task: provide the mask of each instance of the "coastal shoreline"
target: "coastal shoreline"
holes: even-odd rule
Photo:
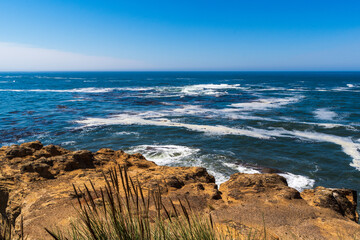
[[[350,189],[336,189],[320,187],[299,192],[295,189],[288,186],[285,178],[275,173],[252,174],[238,173],[231,175],[230,179],[218,187],[215,183],[215,178],[203,167],[179,167],[159,166],[153,162],[147,160],[140,154],[128,154],[122,151],[103,148],[96,152],[92,152],[85,150],[71,151],[55,145],[43,146],[42,142],[36,141],[17,145],[0,147],[0,197],[1,203],[0,207],[1,217],[9,220],[18,231],[22,217],[24,221],[24,229],[29,239],[48,239],[44,227],[56,226],[66,227],[75,216],[74,207],[75,201],[72,184],[81,188],[90,181],[98,188],[105,185],[102,172],[106,173],[110,170],[118,166],[126,167],[131,177],[142,184],[143,188],[148,190],[159,189],[165,199],[188,199],[192,207],[201,213],[211,213],[217,223],[228,226],[261,229],[265,221],[267,231],[275,239],[284,239],[288,236],[294,235],[299,239],[335,239],[338,234],[345,236],[353,236],[360,233],[359,217],[356,211],[357,203],[357,192]]]

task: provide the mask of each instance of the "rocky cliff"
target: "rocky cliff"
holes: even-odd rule
[[[289,187],[285,179],[277,174],[235,174],[218,188],[213,177],[202,167],[174,167],[158,166],[154,162],[148,161],[140,154],[130,155],[120,150],[116,151],[104,148],[94,153],[86,150],[76,151],[70,151],[55,145],[43,146],[40,142],[36,141],[17,145],[0,147],[0,218],[9,220],[14,227],[18,230],[22,218],[27,239],[49,239],[43,228],[54,226],[65,227],[76,215],[76,198],[74,194],[72,184],[81,187],[91,181],[97,189],[105,185],[103,174],[117,165],[126,166],[131,177],[138,180],[144,189],[156,189],[160,190],[164,198],[187,198],[193,208],[204,213],[210,212],[217,223],[237,229],[261,229],[265,226],[270,237],[277,239],[349,239],[360,233],[360,227],[356,210],[357,193],[349,189],[332,189],[319,187],[301,192]]]

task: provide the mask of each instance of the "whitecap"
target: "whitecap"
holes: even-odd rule
[[[122,131],[120,132],[116,132],[115,135],[138,135],[140,134],[136,132],[132,132]]]
[[[157,126],[178,127],[185,128],[193,131],[202,132],[210,134],[221,135],[242,135],[256,138],[265,139],[270,139],[271,137],[257,132],[253,130],[242,129],[238,128],[232,128],[220,125],[214,125],[216,126],[208,125],[202,125],[182,123],[178,122],[174,122],[168,119],[164,118],[150,119],[139,116],[126,114],[122,114],[107,118],[89,118],[81,120],[75,121],[87,127],[106,125],[114,125],[118,124],[123,125],[152,125]]]
[[[293,104],[299,102],[302,98],[303,100],[304,96],[298,96],[279,98],[264,98],[249,102],[237,103],[231,104],[230,106],[244,111],[261,110],[266,110],[274,108],[278,108],[289,104]]]
[[[51,92],[64,93],[62,92],[69,93],[102,93],[109,92],[115,90],[115,88],[98,88],[90,87],[88,88],[83,88],[65,89],[0,89],[0,91],[13,92]]]
[[[159,113],[154,120],[153,116],[154,112],[145,113],[142,116],[125,114],[116,115],[108,118],[88,118],[76,121],[77,123],[81,124],[85,127],[89,127],[105,125],[147,125],[184,128],[193,131],[217,135],[238,135],[262,139],[271,139],[275,137],[281,137],[302,139],[316,141],[332,143],[341,146],[344,153],[351,157],[353,161],[350,165],[360,171],[360,144],[354,143],[350,137],[343,137],[322,133],[306,131],[290,131],[280,128],[269,130],[249,127],[247,128],[235,128],[219,125],[203,125],[175,122],[163,117],[163,114]]]
[[[333,120],[338,116],[337,113],[326,108],[320,108],[318,109],[317,109],[313,112],[316,118],[323,120]]]
[[[197,84],[199,85],[194,85],[184,86],[181,91],[183,93],[186,95],[211,95],[220,96],[228,93],[225,91],[217,91],[220,90],[235,89],[239,89],[240,85],[241,84]]]
[[[71,145],[75,145],[76,143],[76,141],[65,141],[67,142],[63,142],[60,144],[66,146]]]

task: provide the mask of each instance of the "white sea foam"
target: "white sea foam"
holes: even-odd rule
[[[320,108],[318,109],[317,109],[313,112],[316,118],[323,120],[333,120],[338,116],[337,113],[326,108]]]
[[[233,169],[236,169],[238,172],[243,173],[250,174],[261,173],[260,171],[247,167],[244,166],[231,163],[223,163],[223,165]]]
[[[0,91],[13,92],[55,92],[62,93],[66,92],[71,93],[100,93],[109,92],[114,90],[114,88],[96,88],[91,87],[87,88],[78,88],[62,90],[50,89],[0,89]]]
[[[309,177],[301,175],[298,175],[290,173],[286,172],[288,173],[279,173],[278,175],[282,176],[287,180],[288,186],[294,188],[300,192],[304,190],[304,189],[308,189],[313,187],[315,183],[315,180],[309,178]]]
[[[154,162],[159,165],[184,166],[202,166],[206,168],[209,174],[214,175],[217,184],[221,184],[230,178],[223,173],[216,170],[212,164],[203,160],[208,156],[206,155],[198,156],[200,149],[177,145],[140,145],[129,148],[126,152],[132,154],[137,153],[141,153],[147,159]]]
[[[207,172],[215,177],[215,182],[218,186],[219,185],[227,181],[228,179],[229,181],[229,177],[225,175],[218,171],[217,171],[207,168]]]
[[[122,131],[120,132],[116,132],[115,135],[139,135],[139,133],[137,132],[132,132]]]
[[[62,142],[61,145],[65,145],[66,146],[71,145],[75,145],[76,143],[76,141],[65,141],[67,142]]]
[[[123,91],[136,92],[136,94],[140,94],[144,97],[173,97],[177,96],[179,97],[189,95],[196,96],[205,95],[209,95],[220,96],[228,93],[224,90],[231,89],[235,89],[239,88],[240,84],[201,84],[199,85],[177,86],[155,87],[125,87],[103,88],[97,88],[93,87],[85,88],[63,89],[0,89],[0,91],[19,92],[59,92],[90,93],[102,93],[114,91]],[[93,80],[86,80],[83,82],[93,82]],[[44,77],[47,78],[54,78],[52,77]]]
[[[235,128],[219,125],[211,126],[213,125],[201,125],[177,122],[172,121],[163,117],[163,115],[159,113],[158,118],[153,118],[153,112],[150,112],[151,114],[142,114],[142,116],[125,114],[116,115],[108,118],[89,118],[76,121],[86,127],[105,125],[148,125],[185,128],[189,130],[211,134],[222,135],[238,135],[262,139],[271,139],[275,137],[281,137],[302,139],[314,141],[327,142],[341,146],[344,153],[350,156],[354,160],[350,165],[354,167],[360,171],[360,144],[353,142],[351,138],[347,137],[341,137],[333,135],[315,132],[303,131],[291,131],[280,128],[268,130],[267,129],[251,128],[249,127],[245,129],[239,128]]]
[[[347,87],[352,88],[354,87],[354,84],[346,84]]]
[[[139,153],[143,154],[145,158],[156,163],[160,165],[164,165],[173,164],[193,155],[200,151],[199,149],[176,145],[138,145],[140,146],[131,147],[127,152],[131,154],[135,153]]]
[[[151,119],[143,118],[139,116],[133,115],[124,114],[120,114],[109,118],[89,118],[82,120],[78,120],[77,122],[87,127],[103,125],[114,125],[118,124],[125,125],[152,125],[157,126],[178,127],[185,128],[194,131],[201,132],[218,135],[241,135],[246,136],[263,139],[269,139],[272,137],[258,133],[256,131],[244,129],[236,128],[232,128],[220,125],[213,126],[211,125],[202,125],[182,123],[170,121],[170,120],[165,118]]]
[[[360,171],[360,144],[354,143],[354,141],[349,137],[341,137],[328,134],[313,132],[312,132],[291,131],[290,133],[294,136],[306,139],[314,140],[315,141],[328,142],[341,146],[344,153],[352,157],[353,161],[350,165]]]
[[[235,103],[230,105],[231,107],[235,107],[244,111],[261,110],[266,110],[274,108],[278,108],[289,104],[293,104],[299,102],[305,96],[292,96],[294,97],[276,98],[268,98],[260,99],[255,101],[240,103]]]
[[[199,85],[194,85],[184,86],[181,91],[183,93],[187,95],[213,95],[217,96],[225,94],[227,94],[226,92],[222,91],[216,91],[218,90],[237,89],[239,89],[240,85],[241,84],[197,84]]]

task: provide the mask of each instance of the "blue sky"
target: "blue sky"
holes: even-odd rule
[[[360,1],[303,0],[271,1],[216,1],[206,0],[160,1],[80,0],[9,0],[0,2],[0,71],[103,70],[360,70]]]

